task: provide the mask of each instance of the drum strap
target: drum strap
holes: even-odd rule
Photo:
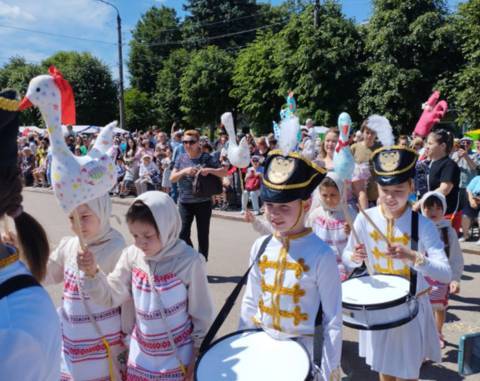
[[[417,252],[418,248],[418,213],[412,210],[411,231],[411,249]],[[413,296],[416,294],[417,286],[417,271],[412,267],[410,267],[410,295]]]
[[[31,287],[42,286],[36,280],[33,276],[26,274],[22,274],[11,278],[0,284],[0,299],[8,296],[20,290]]]
[[[224,321],[225,321],[234,305],[237,298],[240,293],[243,286],[246,282],[248,278],[248,275],[252,268],[257,262],[265,250],[273,235],[268,235],[263,241],[257,254],[255,259],[240,280],[226,300],[224,305],[218,314],[209,330],[206,335],[199,349],[200,355],[208,348],[218,331],[221,327]]]

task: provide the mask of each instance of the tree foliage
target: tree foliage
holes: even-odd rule
[[[152,126],[156,123],[156,117],[153,105],[153,101],[148,93],[142,92],[135,88],[130,88],[125,93],[125,110],[126,126],[130,131],[139,130],[145,130]]]
[[[154,101],[158,117],[157,123],[159,127],[165,130],[169,129],[173,121],[179,122],[182,118],[183,114],[180,109],[181,105],[181,95],[180,80],[189,62],[191,56],[186,49],[179,49],[172,52],[163,64],[163,68],[159,71],[156,83],[156,89]]]
[[[375,0],[374,5],[374,13],[367,26],[366,47],[368,75],[361,87],[359,110],[363,118],[373,113],[380,113],[386,115],[398,131],[408,133],[412,131],[421,112],[421,105],[444,78],[458,66],[456,51],[452,29],[447,22],[447,10],[443,0]]]
[[[480,103],[479,99],[480,89],[480,0],[472,0],[460,5],[456,22],[456,28],[460,42],[461,49],[465,62],[457,76],[456,101],[456,105],[459,115],[459,122],[466,125],[467,128],[480,128]]]
[[[158,71],[162,68],[162,63],[169,55],[174,50],[180,47],[178,43],[181,39],[181,34],[180,25],[174,9],[162,6],[158,8],[154,7],[150,8],[141,18],[136,25],[132,33],[132,39],[130,43],[130,49],[128,66],[131,78],[131,84],[142,91],[153,93],[155,90],[155,83]]]
[[[272,33],[266,33],[257,37],[257,39],[240,53],[236,60],[233,77],[233,86],[231,94],[238,102],[238,107],[250,123],[250,126],[255,128],[258,132],[265,133],[271,131],[273,118],[277,115],[280,108],[284,102],[282,97],[278,94],[279,83],[278,79],[274,75],[274,71],[276,66],[275,57],[275,52],[278,41],[278,37]]]
[[[183,8],[190,14],[186,17],[185,28],[185,36],[188,40],[188,47],[202,47],[212,44],[222,48],[242,46],[251,41],[255,38],[255,29],[257,25],[256,15],[257,11],[256,0],[188,0]],[[221,36],[229,33],[230,36],[219,38]],[[248,33],[242,33],[247,30],[253,30]]]
[[[75,100],[77,120],[77,124],[85,124],[104,125],[118,118],[118,113],[117,90],[108,67],[89,53],[68,52],[64,51],[55,54],[43,62],[45,73],[50,65],[55,65],[62,73],[65,79],[71,83],[75,96]]]
[[[183,118],[186,122],[195,127],[212,126],[218,121],[222,113],[229,110],[234,106],[234,102],[229,95],[229,91],[232,85],[232,72],[234,60],[229,54],[215,46],[210,46],[205,49],[199,50],[194,53],[180,80],[181,96],[181,110],[184,114]]]
[[[27,63],[25,59],[21,57],[12,57],[3,68],[0,69],[0,89],[11,88],[16,90],[20,96],[23,96],[26,92],[29,83],[32,78],[38,75],[42,74],[43,70],[41,66]],[[33,125],[40,126],[42,121],[40,112],[35,107],[22,112],[20,115],[20,125]]]
[[[318,123],[329,125],[336,124],[337,115],[343,111],[349,111],[354,117],[358,98],[358,89],[363,75],[362,64],[362,43],[358,32],[353,22],[343,17],[339,4],[333,1],[328,1],[320,6],[318,26],[315,30],[313,23],[313,8],[309,5],[300,15],[293,15],[288,25],[280,32],[276,52],[276,64],[275,75],[280,84],[278,94],[285,96],[289,90],[293,90],[296,96],[299,108],[299,115],[305,118],[310,117]]]

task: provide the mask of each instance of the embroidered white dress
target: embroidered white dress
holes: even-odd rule
[[[441,356],[438,336],[428,295],[419,296],[419,313],[412,321],[399,327],[386,330],[359,332],[359,351],[361,356],[366,358],[366,362],[375,371],[392,376],[407,379],[417,379],[422,362],[427,358],[436,362],[441,362]],[[417,282],[417,293],[430,287],[424,277],[425,275],[443,282],[450,282],[451,272],[437,228],[432,222],[419,214],[419,238],[418,251],[429,254],[426,264],[414,268],[418,271]],[[375,272],[393,274],[408,278],[410,274],[410,267],[401,260],[386,257],[387,245],[373,229],[363,215],[359,214],[355,220],[354,225],[361,241],[365,245],[369,260],[373,265]],[[396,220],[386,219],[378,206],[366,211],[370,217],[391,242],[400,243],[410,248],[411,234],[411,209],[407,208],[401,217]],[[356,244],[351,235],[343,255],[344,262],[351,268],[361,266],[350,260]]]
[[[64,285],[62,306],[57,310],[62,324],[63,343],[61,376],[61,380],[96,380],[110,380],[109,362],[106,349],[101,337],[91,322],[78,288],[79,282],[79,273],[76,261],[76,256],[79,249],[78,237],[67,237],[62,240],[57,248],[51,255],[48,266],[46,284],[58,283],[63,280]],[[122,331],[121,310],[119,306],[114,308],[107,308],[94,302],[90,297],[87,292],[83,291],[85,301],[88,305],[95,320],[100,328],[102,334],[109,343],[112,356],[113,375],[117,381],[125,378],[126,348],[123,341],[125,335]],[[112,271],[121,253],[124,241],[119,232],[113,233],[115,243],[110,245],[111,251],[106,255],[97,255],[97,260],[101,269],[108,273]]]
[[[20,290],[0,300],[0,380],[45,381],[58,381],[60,377],[61,334],[60,323],[53,304],[47,292],[42,287],[33,287]],[[31,274],[20,260],[0,269],[0,284],[16,275]]]
[[[339,272],[341,281],[346,280],[349,274],[349,270],[345,266],[342,260],[342,254],[348,240],[348,236],[345,232],[345,226],[346,220],[343,211],[339,210],[328,210],[319,205],[315,214],[315,216],[312,222],[312,228],[316,235],[323,241],[330,246],[336,255]],[[355,211],[349,207],[352,220],[356,215]]]
[[[260,259],[250,272],[241,308],[240,329],[261,327],[271,333],[299,338],[313,357],[313,336],[315,328],[315,320],[321,302],[322,310],[323,342],[321,372],[321,380],[330,380],[331,375],[340,365],[342,337],[341,290],[335,255],[328,246],[309,230],[308,234],[289,240],[289,247],[287,252],[279,239],[273,236]],[[251,248],[250,263],[254,261],[265,237],[260,237]]]
[[[119,305],[132,294],[136,312],[136,322],[130,344],[127,376],[128,380],[182,381],[184,377],[178,359],[186,367],[191,360],[193,348],[199,347],[212,321],[213,308],[207,285],[205,264],[200,255],[180,240],[174,248],[158,258],[146,258],[143,252],[134,246],[127,247],[114,271],[108,277],[101,271],[93,278],[83,277],[83,282],[90,295],[99,303],[111,307]],[[177,352],[171,343],[169,331],[175,344]]]

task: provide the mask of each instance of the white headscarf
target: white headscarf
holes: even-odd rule
[[[341,213],[343,216],[343,211],[341,203],[342,199],[335,209],[328,208],[321,199],[320,194],[320,189],[322,185],[321,182],[315,190],[312,195],[312,203],[307,219],[307,225],[312,226],[316,218],[322,215],[326,212],[337,213]],[[326,176],[327,177],[334,181],[339,192],[341,198],[342,195],[344,184],[341,180],[339,175],[334,172],[328,172]]]
[[[429,191],[423,195],[420,201],[421,209],[422,214],[425,215],[424,205],[426,200],[430,197],[435,197],[440,200],[443,210],[443,214],[445,214],[447,209],[446,197],[440,192],[436,191]]]
[[[172,198],[163,192],[155,191],[150,191],[144,193],[135,199],[144,203],[151,211],[156,223],[159,234],[162,247],[161,251],[152,257],[144,257],[148,261],[154,261],[182,253],[182,252],[194,250],[183,241],[179,238],[182,224],[178,209]]]
[[[87,240],[85,240],[89,250],[98,257],[105,255],[107,256],[123,249],[126,244],[122,235],[116,230],[111,227],[110,222],[112,207],[111,200],[109,194],[107,194],[90,201],[86,204],[99,219],[100,221],[100,230],[97,235]]]

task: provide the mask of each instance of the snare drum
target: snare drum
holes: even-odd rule
[[[401,276],[382,274],[377,274],[372,276],[367,275],[350,279],[342,283],[342,294],[343,322],[345,326],[361,330],[379,330],[388,329],[400,326],[407,323],[415,318],[418,313],[418,302],[415,296],[410,293],[410,282]]]
[[[195,381],[264,381],[268,380],[283,381],[312,381],[312,367],[309,354],[303,345],[291,339],[279,340],[273,338],[262,330],[252,329],[232,333],[217,340],[203,353],[197,362],[195,370]]]

